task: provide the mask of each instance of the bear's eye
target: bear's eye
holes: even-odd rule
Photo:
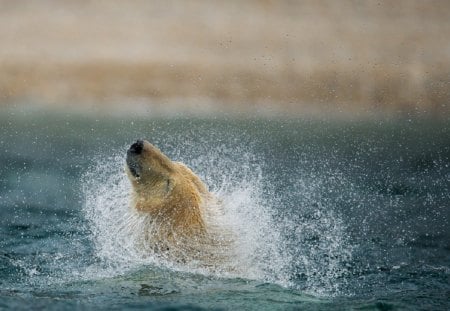
[[[171,183],[170,179],[167,179],[166,184],[166,193],[169,193],[171,189]]]

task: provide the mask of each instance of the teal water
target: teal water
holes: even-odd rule
[[[448,310],[450,306],[450,122],[417,120],[375,121],[338,121],[226,118],[215,119],[115,117],[103,118],[78,114],[31,112],[0,109],[0,309],[147,309],[344,310]],[[239,237],[243,250],[234,263],[244,269],[238,274],[232,275],[217,271],[204,271],[160,261],[150,254],[141,254],[132,247],[133,232],[125,230],[129,185],[123,173],[126,148],[139,137],[148,139],[174,160],[183,161],[202,177],[212,191],[223,201],[231,227]]]

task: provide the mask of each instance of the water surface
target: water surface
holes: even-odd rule
[[[287,310],[294,309],[319,310],[358,309],[362,310],[417,309],[444,310],[450,308],[450,123],[445,121],[339,121],[222,118],[218,119],[118,117],[102,118],[75,114],[32,112],[3,109],[0,115],[0,309],[25,309],[34,308],[57,309],[90,308],[113,309],[150,308]],[[222,271],[208,272],[163,262],[152,256],[144,256],[134,249],[126,230],[119,229],[126,224],[129,185],[122,171],[127,147],[137,138],[147,138],[174,160],[183,161],[201,176],[211,190],[223,200],[231,227],[238,233],[242,251],[235,262],[246,269],[239,275],[228,275]]]

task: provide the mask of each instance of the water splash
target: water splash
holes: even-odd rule
[[[311,193],[319,193],[312,185],[320,188],[320,182],[304,183],[296,171],[290,176],[296,192],[292,198],[279,197],[263,173],[262,161],[254,153],[245,151],[239,152],[226,146],[219,146],[214,152],[210,151],[191,159],[188,151],[176,159],[185,162],[197,172],[223,204],[224,212],[217,220],[231,230],[236,239],[236,246],[231,260],[228,264],[232,267],[233,273],[222,270],[210,271],[174,263],[163,259],[139,246],[145,219],[129,207],[130,184],[124,173],[124,156],[122,152],[110,157],[99,156],[96,163],[84,177],[83,192],[85,196],[84,213],[88,221],[96,255],[100,264],[89,267],[85,275],[110,276],[121,274],[144,265],[162,266],[171,269],[196,273],[205,273],[223,277],[239,277],[279,284],[283,286],[299,288],[315,294],[327,295],[339,291],[339,281],[346,274],[342,264],[350,259],[351,253],[348,242],[345,238],[345,226],[337,215],[325,206],[312,203]],[[287,214],[282,212],[287,199],[299,201],[296,209]],[[299,200],[298,194],[302,195],[309,194]],[[180,145],[175,153],[179,153]]]

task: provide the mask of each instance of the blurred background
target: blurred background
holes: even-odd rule
[[[143,1],[70,1],[66,0],[16,1],[0,0],[0,105],[101,110],[105,112],[139,111],[149,114],[174,114],[213,115],[224,113],[242,113],[297,116],[320,115],[341,117],[394,116],[444,118],[450,116],[450,1],[425,1],[413,0],[381,1],[273,1],[266,0],[231,1]]]
[[[179,309],[286,310],[450,310],[450,0],[337,1],[195,0],[0,0],[0,310],[61,309],[130,308]],[[126,235],[130,226],[129,181],[123,172],[127,148],[140,137],[150,140],[172,159],[188,164],[222,201],[233,233],[241,241],[243,253],[235,261],[246,274],[235,278],[222,278],[221,272],[202,277],[188,265],[158,261],[158,254],[139,252],[140,240]]]

